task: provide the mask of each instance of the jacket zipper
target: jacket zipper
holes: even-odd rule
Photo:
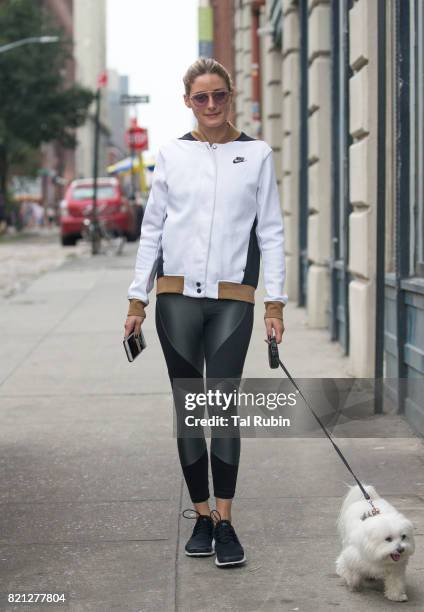
[[[212,214],[211,222],[210,227],[209,240],[206,263],[205,274],[204,286],[206,291],[207,274],[210,254],[211,240],[212,232],[214,217],[216,201],[217,172],[218,171],[216,157],[215,153],[216,149],[213,144],[209,145],[208,143],[208,149],[212,152],[215,168],[214,196]]]

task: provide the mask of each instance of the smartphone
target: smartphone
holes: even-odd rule
[[[127,357],[130,362],[134,361],[137,356],[145,349],[147,345],[142,331],[140,329],[140,334],[136,335],[133,331],[128,337],[124,338],[123,343]]]

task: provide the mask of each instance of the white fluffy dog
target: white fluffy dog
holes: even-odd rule
[[[380,497],[372,486],[364,486],[375,507],[381,512],[370,516],[371,505],[365,499],[358,486],[352,486],[344,499],[338,521],[338,528],[342,542],[343,549],[336,562],[336,572],[346,583],[351,590],[359,589],[364,578],[383,579],[385,597],[393,601],[408,601],[405,589],[405,572],[409,558],[414,552],[415,548],[412,523],[389,503]]]

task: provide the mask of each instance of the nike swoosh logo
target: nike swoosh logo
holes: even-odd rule
[[[240,163],[246,161],[244,157],[237,157],[233,159],[233,163]]]

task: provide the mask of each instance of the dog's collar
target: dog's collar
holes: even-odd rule
[[[372,509],[367,512],[363,512],[365,513],[361,516],[361,520],[363,521],[370,517],[372,517],[378,515],[380,512],[381,511],[377,508],[373,506]]]

